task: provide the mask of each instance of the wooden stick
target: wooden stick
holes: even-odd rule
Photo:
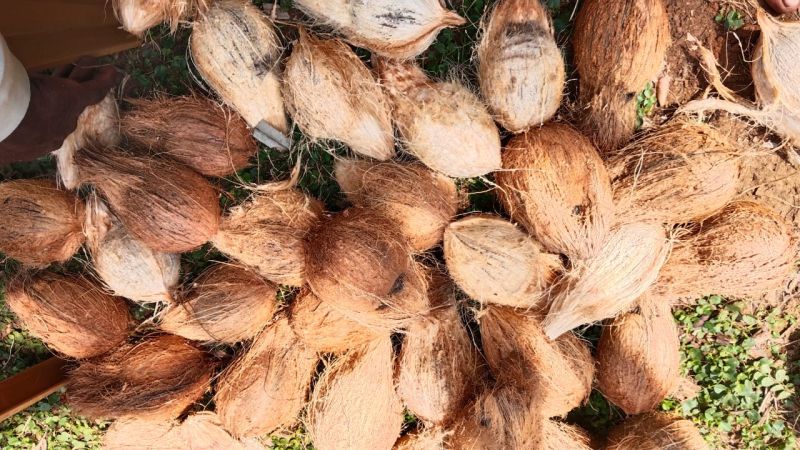
[[[66,384],[66,368],[67,362],[54,356],[44,361],[0,382],[0,422],[23,410],[49,395]]]

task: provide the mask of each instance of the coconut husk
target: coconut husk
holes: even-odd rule
[[[610,178],[596,149],[590,141],[569,125],[553,123],[510,139],[503,155],[503,171],[496,173],[499,199],[512,218],[520,223],[550,252],[564,254],[571,258],[580,259],[587,258],[597,254],[612,224],[614,216]]]
[[[247,269],[228,264],[216,264],[207,269],[192,283],[180,302],[172,305],[164,311],[160,325],[163,330],[192,340],[232,344],[254,337],[270,320],[276,308],[276,299],[277,287]]]
[[[387,160],[394,155],[394,140],[388,99],[372,73],[347,44],[338,40],[324,40],[306,32],[301,28],[298,42],[294,46],[284,71],[283,93],[287,108],[293,119],[310,139],[332,139],[341,141],[359,154],[380,160]]]
[[[747,201],[738,201],[728,205],[718,214],[700,224],[676,246],[664,267],[658,280],[657,295],[674,299],[682,297],[696,298],[712,293],[734,297],[758,296],[766,292],[779,290],[795,268],[796,241],[792,237],[790,224],[772,210],[758,203]]]
[[[597,369],[598,388],[606,398],[619,407],[629,416],[653,410],[664,398],[672,393],[680,378],[680,341],[679,334],[668,303],[655,300],[646,296],[639,301],[639,310],[615,318],[603,330],[597,351],[598,371]]]
[[[661,269],[669,255],[672,245],[661,225],[642,222],[635,222],[618,226],[610,232],[608,237],[595,257],[576,263],[572,271],[567,273],[556,288],[559,292],[553,295],[548,314],[544,321],[545,334],[552,339],[577,326],[616,316],[630,308],[634,303],[657,279]]]
[[[108,295],[98,286],[82,276],[69,277],[51,272],[42,272],[32,277],[22,273],[11,280],[6,289],[6,304],[31,334],[41,339],[49,347],[71,358],[83,359],[103,354],[113,349],[125,340],[132,330],[133,320],[123,299]]]
[[[123,134],[138,146],[169,157],[192,168],[203,175],[219,177],[231,174],[250,165],[250,158],[256,154],[257,147],[244,120],[228,108],[206,98],[198,96],[185,96],[181,97],[157,97],[150,99],[128,99],[133,108],[122,116],[120,126]]]
[[[668,414],[653,412],[632,417],[612,429],[609,435],[605,450],[658,450],[669,449],[692,450],[705,450],[710,449],[699,431],[691,421],[672,416]]]
[[[538,413],[545,417],[563,416],[574,408],[580,406],[590,393],[594,374],[594,362],[587,344],[571,333],[566,333],[551,342],[545,334],[542,325],[542,314],[534,311],[522,311],[507,307],[492,306],[485,309],[479,318],[484,354],[494,376],[500,383],[520,385],[530,395]]]
[[[483,96],[496,119],[503,127],[514,133],[523,132],[533,126],[538,126],[549,120],[556,112],[560,105],[565,82],[565,71],[563,58],[555,40],[549,14],[540,0],[505,0],[497,3],[482,28],[482,36],[477,49],[480,88]]]
[[[223,101],[238,112],[250,127],[255,127],[262,121],[283,135],[288,133],[288,124],[281,95],[281,85],[278,67],[282,51],[281,43],[269,18],[249,2],[238,0],[217,0],[199,22],[194,23],[189,48],[194,65],[207,84],[220,96]]]
[[[125,31],[137,36],[142,37],[147,30],[160,24],[166,22],[174,34],[180,23],[192,18],[197,14],[203,14],[208,8],[210,0],[113,0],[114,13]]]
[[[258,436],[271,432],[279,427],[291,425],[306,403],[306,396],[318,359],[314,351],[302,344],[295,336],[286,317],[280,317],[257,336],[247,351],[240,356],[223,372],[218,381],[216,394],[214,398],[219,416],[226,429],[235,437],[249,437]]]
[[[420,54],[428,48],[442,29],[463,25],[466,21],[456,13],[445,9],[439,0],[424,0],[402,4],[389,0],[382,0],[366,2],[351,0],[322,1],[318,0],[296,0],[293,5],[314,19],[318,25],[334,30],[345,38],[351,44],[368,49],[375,54],[397,59],[410,59]]]
[[[55,262],[63,262],[69,260],[82,245],[85,238],[82,232],[82,225],[85,214],[84,204],[72,193],[58,189],[51,180],[12,180],[0,183],[0,252],[28,266],[39,267]]]
[[[163,253],[152,249],[131,235],[118,219],[112,215],[103,201],[96,195],[92,195],[87,202],[86,223],[84,229],[87,239],[87,245],[91,258],[91,267],[109,291],[116,295],[144,303],[164,301],[168,303],[172,301],[172,292],[178,283],[180,274],[180,255],[173,253]]]
[[[426,428],[411,432],[404,435],[394,445],[393,450],[445,450],[445,440],[451,432],[441,428]]]
[[[467,88],[458,82],[437,82],[430,79],[416,63],[379,60],[374,65],[393,103],[393,118],[406,151],[415,156],[430,168],[452,177],[473,177],[485,175],[501,167],[499,132],[485,106],[480,99]]]
[[[472,298],[483,303],[499,304],[522,308],[528,308],[540,305],[546,300],[547,291],[563,267],[559,256],[544,252],[539,244],[519,228],[502,218],[483,214],[475,214],[459,220],[448,225],[444,235],[444,254],[449,274],[464,292]]]
[[[220,218],[220,210],[217,193],[214,188],[205,178],[188,168],[164,159],[131,154],[116,148],[103,148],[89,147],[76,154],[76,161],[83,179],[98,189],[115,215],[124,225],[130,234],[152,249],[168,253],[178,253],[192,250],[206,242],[218,229]]]
[[[317,382],[308,408],[307,429],[315,448],[320,450],[339,449],[391,449],[400,434],[403,422],[403,407],[393,385],[393,353],[391,341],[387,336],[376,340],[366,346],[342,356],[324,371]]]
[[[395,222],[408,240],[413,250],[419,252],[426,251],[442,241],[444,229],[458,211],[460,198],[455,183],[450,178],[430,170],[420,163],[401,163],[393,162],[379,163],[351,160],[338,160],[335,164],[335,173],[337,181],[351,202],[357,205],[370,208],[384,215]]]
[[[307,233],[319,220],[323,210],[322,203],[296,189],[280,189],[257,191],[247,202],[231,209],[223,219],[219,231],[212,239],[214,246],[222,252],[243,264],[255,268],[259,274],[273,282],[293,286],[302,286],[306,279],[306,252],[302,242]]]
[[[618,217],[631,221],[639,220],[675,224],[703,220],[718,211],[734,198],[738,191],[740,165],[735,145],[715,129],[700,122],[672,121],[624,148],[609,158],[609,169],[613,177],[614,198]]]
[[[188,407],[202,396],[208,388],[216,364],[201,350],[183,338],[172,335],[155,335],[135,344],[125,344],[101,357],[84,361],[68,375],[66,402],[77,414],[93,419],[128,418],[144,418],[154,420],[168,420],[176,418]]]
[[[612,151],[625,144],[634,134],[636,123],[636,95],[645,88],[647,83],[654,80],[662,68],[667,50],[671,42],[669,20],[663,0],[622,0],[610,2],[599,0],[591,0],[582,4],[577,16],[573,39],[574,61],[580,77],[580,103],[584,106],[582,130],[588,134],[602,151]]]

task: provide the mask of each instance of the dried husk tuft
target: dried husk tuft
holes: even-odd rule
[[[35,267],[45,266],[54,262],[63,262],[69,260],[81,246],[85,239],[82,229],[85,212],[84,204],[72,193],[58,189],[51,180],[12,180],[0,183],[0,251],[9,257],[16,259],[25,265]]]
[[[205,271],[192,283],[180,302],[172,305],[165,310],[161,319],[160,327],[167,332],[181,336],[191,340],[232,344],[254,337],[270,320],[276,308],[276,297],[277,287],[249,270],[231,264],[215,264]]]
[[[555,40],[549,14],[540,0],[502,0],[493,10],[483,28],[483,34],[477,49],[480,88],[483,96],[496,119],[503,127],[515,134],[548,121],[556,112],[561,102],[565,81],[565,71],[563,58]]]
[[[506,146],[503,156],[503,170],[495,174],[499,198],[512,218],[520,223],[550,252],[564,254],[571,258],[582,259],[596,255],[613,222],[614,214],[613,198],[609,176],[595,147],[578,131],[566,124],[552,123],[513,138]]]
[[[270,432],[279,427],[292,425],[305,404],[307,391],[318,361],[315,352],[302,344],[293,333],[286,318],[280,317],[257,336],[247,351],[236,359],[220,376],[214,400],[221,420],[227,430],[237,437],[259,436]]]
[[[181,22],[189,20],[197,14],[201,14],[206,11],[211,0],[113,0],[114,13],[125,31],[140,37],[149,29],[166,21],[172,32],[176,31]]]
[[[335,175],[338,183],[350,201],[356,205],[371,208],[395,222],[408,240],[413,250],[417,252],[426,251],[442,241],[444,229],[458,211],[460,198],[455,183],[450,178],[430,170],[420,163],[401,163],[397,162],[375,163],[353,160],[340,160],[335,163]]]
[[[426,427],[426,428],[408,433],[399,439],[394,445],[393,450],[445,450],[445,440],[451,432],[442,428]]]
[[[21,321],[31,334],[41,339],[51,348],[71,358],[83,359],[103,354],[113,349],[123,342],[132,330],[133,320],[123,299],[111,296],[104,292],[102,288],[81,276],[71,277],[50,272],[42,272],[32,277],[23,273],[13,278],[7,287],[5,297],[8,307]]]
[[[501,168],[499,131],[482,101],[464,86],[456,82],[437,82],[429,79],[416,63],[378,60],[375,66],[394,105],[393,118],[405,149],[429,167],[451,177],[474,177],[483,175]]]
[[[358,57],[348,45],[338,40],[322,40],[301,29],[299,40],[294,46],[284,70],[283,93],[287,109],[298,126],[312,139],[334,139],[343,142],[356,153],[379,160],[386,160],[394,156],[394,139],[388,98],[369,69]]]
[[[83,362],[69,374],[66,402],[77,414],[96,419],[122,418],[127,417],[157,420],[169,420],[178,417],[184,410],[201,397],[209,386],[215,365],[204,352],[181,337],[170,335],[158,335],[146,338],[137,344],[124,344],[107,355]]]
[[[445,9],[439,0],[413,0],[400,3],[390,0],[379,0],[366,2],[354,0],[295,0],[294,5],[313,18],[320,25],[333,29],[354,45],[365,48],[376,54],[392,58],[403,59],[415,57],[428,48],[441,29],[463,25],[466,21],[456,13]]]
[[[663,413],[654,412],[631,417],[611,430],[605,450],[626,450],[630,449],[647,450],[678,449],[683,450],[705,450],[709,448],[699,431],[691,421]]]
[[[489,215],[477,214],[456,221],[447,226],[444,236],[444,254],[449,274],[464,292],[472,298],[480,302],[527,308],[539,305],[546,300],[546,294],[551,284],[563,269],[559,256],[544,252],[538,243],[516,226],[502,218]]]

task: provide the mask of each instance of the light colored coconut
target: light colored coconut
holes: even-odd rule
[[[691,421],[668,415],[664,413],[653,412],[632,417],[612,429],[609,435],[605,450],[705,450],[710,449],[699,431]]]
[[[113,0],[114,13],[125,31],[141,37],[147,30],[164,22],[168,24],[172,32],[176,31],[181,22],[192,18],[197,13],[203,14],[207,9],[211,0]]]
[[[445,438],[451,433],[443,428],[426,428],[421,430],[417,430],[409,433],[400,438],[394,445],[393,450],[445,450]]]

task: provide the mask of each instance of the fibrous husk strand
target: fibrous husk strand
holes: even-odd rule
[[[211,0],[113,0],[114,13],[125,31],[140,37],[149,29],[162,23],[166,22],[174,34],[181,22],[192,19],[198,14],[203,14],[207,9]]]
[[[680,449],[685,450],[707,450],[709,447],[696,427],[691,421],[668,415],[664,413],[653,412],[632,417],[612,429],[609,435],[605,450],[627,450],[631,449],[646,450]]]

